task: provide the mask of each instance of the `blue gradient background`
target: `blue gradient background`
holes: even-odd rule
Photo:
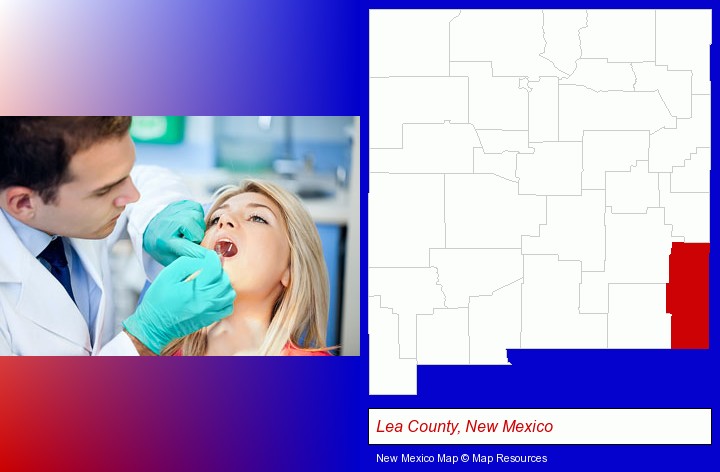
[[[310,358],[187,358],[142,359],[0,358],[0,470],[258,470],[366,470],[390,467],[375,463],[375,454],[427,453],[546,454],[551,462],[536,466],[548,470],[712,470],[720,461],[717,446],[634,446],[450,447],[368,446],[367,407],[460,407],[471,408],[534,407],[718,407],[718,326],[711,323],[711,350],[699,351],[525,351],[509,353],[514,366],[419,367],[417,397],[368,397],[367,363],[366,274],[361,274],[362,357]],[[367,194],[368,7],[506,7],[505,3],[418,1],[222,1],[154,0],[66,1],[0,0],[0,113],[5,114],[264,115],[361,115],[362,195]],[[526,2],[515,5],[528,8],[573,7],[571,3]],[[607,8],[628,6],[619,2],[589,2],[581,7]],[[362,232],[361,267],[367,267],[366,235]],[[428,469],[442,466],[403,464],[391,468]],[[633,7],[658,8],[664,3],[642,2]],[[717,251],[711,254],[711,274],[717,270]],[[710,8],[710,1],[681,5]],[[524,468],[529,466],[496,464],[487,467]],[[367,207],[363,197],[360,212],[365,223]],[[484,466],[468,464],[454,466],[464,470]],[[717,314],[713,295],[710,313]],[[711,275],[711,293],[718,287]],[[718,61],[713,53],[713,76]],[[711,235],[718,232],[713,218]]]
[[[217,0],[111,0],[102,2],[83,0],[44,1],[2,0],[0,4],[0,102],[3,114],[136,114],[216,115],[231,114],[340,115],[342,111],[362,109],[366,92],[358,87],[366,70],[367,56],[358,53],[367,47],[367,13],[360,14],[361,22],[355,21],[362,9],[339,2],[293,2],[270,0],[261,2]]]

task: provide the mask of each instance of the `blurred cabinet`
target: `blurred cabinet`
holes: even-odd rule
[[[271,170],[273,162],[277,160],[292,160],[307,163],[315,172],[335,174],[337,168],[349,169],[354,124],[353,117],[342,116],[236,116],[234,117],[215,117],[214,134],[218,165],[235,172],[254,172]]]
[[[322,224],[318,224],[317,227],[323,247],[323,254],[327,265],[330,288],[330,295],[328,319],[328,327],[326,343],[330,346],[338,345],[340,340],[340,332],[343,279],[342,281],[344,253],[344,227],[338,225]]]
[[[234,172],[267,172],[272,170],[272,164],[277,159],[290,159],[290,118],[279,116],[226,116],[215,118],[215,143],[218,165]]]

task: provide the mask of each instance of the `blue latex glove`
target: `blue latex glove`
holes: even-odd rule
[[[202,206],[196,202],[188,200],[183,200],[169,205],[165,208],[152,219],[146,228],[143,237],[143,249],[162,265],[167,266],[180,256],[203,257],[198,244],[202,241],[206,228]]]
[[[222,268],[219,256],[213,251],[198,246],[202,251],[202,258],[181,257],[161,271],[146,293],[143,300],[134,313],[123,324],[126,330],[156,354],[159,354],[166,345],[173,340],[188,335],[229,315],[232,311],[235,294],[228,277]],[[198,270],[202,271],[193,280],[185,282],[187,278]]]

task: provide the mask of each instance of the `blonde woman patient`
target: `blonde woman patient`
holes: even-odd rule
[[[297,356],[314,355],[330,355],[325,343],[329,297],[328,277],[318,232],[309,214],[296,196],[274,184],[257,180],[246,180],[238,187],[223,189],[206,215],[207,229],[201,246],[219,251],[223,266],[237,295],[231,315],[204,329],[170,343],[161,354],[178,356],[283,355]]]

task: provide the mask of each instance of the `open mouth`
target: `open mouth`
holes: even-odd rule
[[[215,252],[220,256],[226,258],[232,257],[237,254],[238,250],[236,244],[231,241],[227,239],[221,239],[216,242],[214,248]]]

